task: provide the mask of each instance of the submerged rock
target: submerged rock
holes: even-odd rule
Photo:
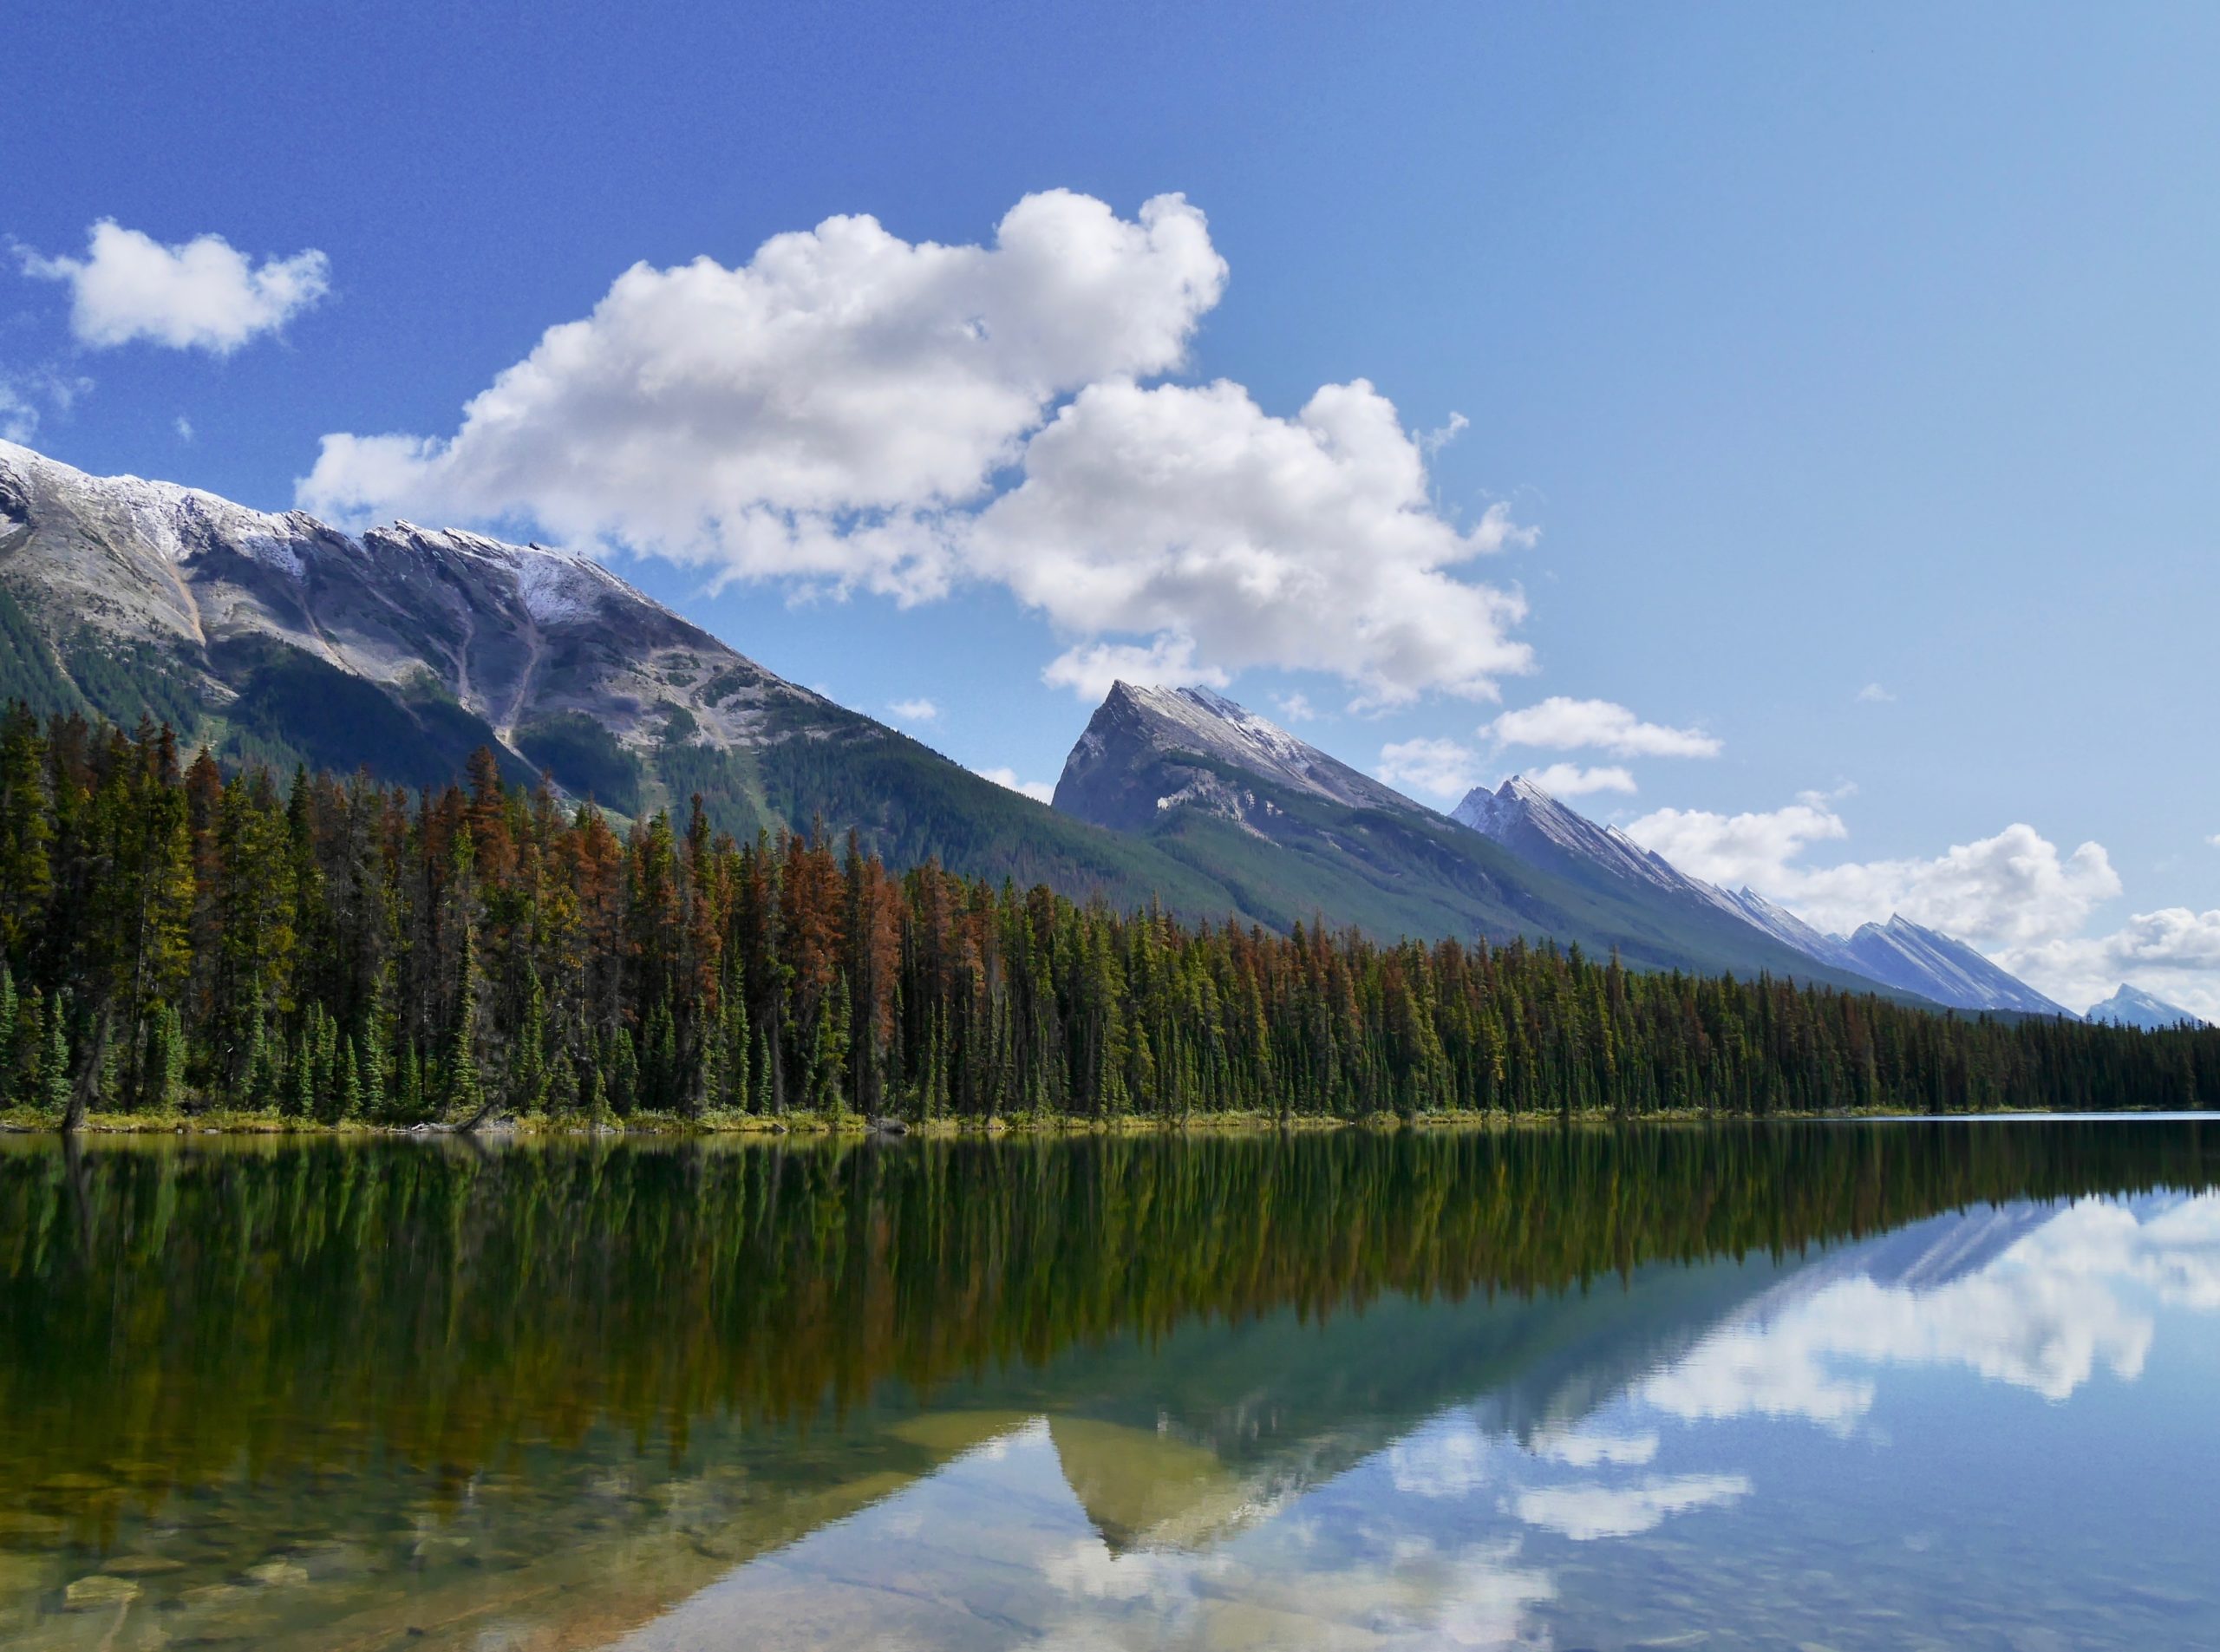
[[[140,1585],[127,1578],[101,1574],[95,1574],[75,1580],[63,1590],[67,1610],[83,1610],[126,1603],[136,1598],[140,1591]]]

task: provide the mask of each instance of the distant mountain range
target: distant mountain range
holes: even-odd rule
[[[2093,1022],[2108,1022],[2156,1031],[2185,1024],[2202,1027],[2211,1024],[2190,1012],[2124,983],[2112,996],[2090,1007],[2084,1018]]]
[[[1956,942],[1900,919],[1830,937],[1747,890],[1734,895],[1702,882],[1520,779],[1471,795],[1446,818],[1211,691],[1114,686],[1077,741],[1048,809],[976,775],[907,736],[776,676],[578,553],[399,523],[353,537],[301,513],[264,513],[173,483],[95,476],[0,441],[0,698],[131,723],[152,715],[227,760],[306,765],[419,787],[448,780],[481,744],[519,781],[546,774],[562,794],[630,818],[700,798],[714,825],[745,836],[764,828],[851,830],[895,865],[925,861],[1133,907],[1154,899],[1179,916],[1287,927],[1315,918],[1388,937],[1551,939],[1649,968],[1782,976],[1962,1007],[2066,1013]]]
[[[1545,936],[1601,956],[1615,949],[1629,965],[1752,976],[1762,972],[1871,990],[1871,980],[1799,953],[1710,900],[1689,898],[1675,884],[1588,875],[1576,856],[1547,862],[1423,806],[1210,690],[1114,685],[1069,755],[1053,798],[1057,810],[1139,839],[1237,893],[1243,908],[1283,929],[1322,913],[1329,924],[1355,924],[1381,936]]]
[[[1590,821],[1530,781],[1515,776],[1492,793],[1474,787],[1452,815],[1533,865],[1589,887],[1610,886],[1646,891],[1687,907],[1708,907],[1766,935],[1812,964],[1957,1009],[2061,1015],[2072,1013],[2013,976],[1960,941],[1895,915],[1886,925],[1868,923],[1847,938],[1826,934],[1747,888],[1733,892],[1690,877],[1619,831]]]

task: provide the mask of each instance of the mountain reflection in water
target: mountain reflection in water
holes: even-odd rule
[[[1846,1645],[2191,1645],[2220,1642],[2220,1610],[2207,1577],[2220,1245],[2220,1138],[2194,1122],[2115,1120],[788,1146],[146,1142],[0,1146],[0,1639],[29,1646],[386,1646],[1636,1645],[1688,1636]]]

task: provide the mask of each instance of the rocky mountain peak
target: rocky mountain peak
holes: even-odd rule
[[[1191,806],[1244,821],[1261,807],[1244,790],[1257,781],[1348,807],[1429,814],[1423,807],[1218,693],[1207,688],[1144,686],[1120,681],[1113,685],[1068,757],[1054,796],[1055,807],[1081,819],[1127,829],[1144,828],[1166,811]]]

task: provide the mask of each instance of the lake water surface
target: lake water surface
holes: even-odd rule
[[[2220,1647],[2220,1127],[2139,1119],[803,1146],[271,1142],[215,1139],[0,1141],[0,1642],[20,1647],[526,1648]]]

